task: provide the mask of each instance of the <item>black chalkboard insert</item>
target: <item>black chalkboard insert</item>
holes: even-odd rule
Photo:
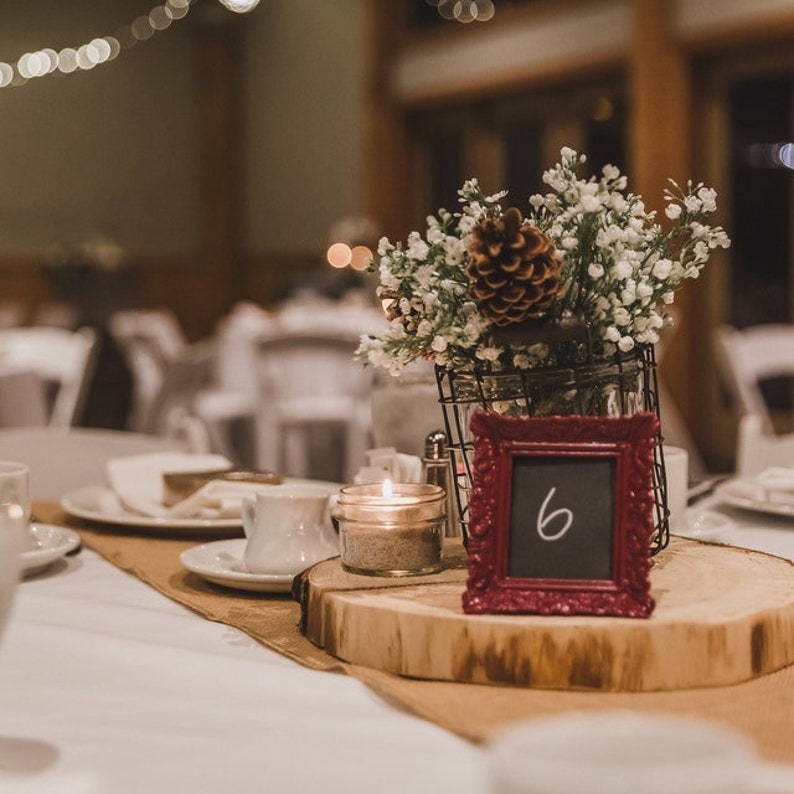
[[[567,458],[558,456],[517,454],[513,456],[509,537],[508,576],[512,578],[529,578],[583,580],[612,580],[613,576],[616,469],[617,458],[613,456],[578,456]]]

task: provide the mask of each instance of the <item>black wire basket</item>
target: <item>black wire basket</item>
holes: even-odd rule
[[[481,410],[516,416],[582,415],[589,416],[626,416],[648,410],[659,416],[657,373],[654,347],[646,345],[608,359],[567,366],[552,366],[529,369],[494,370],[486,365],[467,371],[455,371],[436,366],[436,379],[445,422],[453,471],[461,532],[465,543],[468,537],[469,497],[471,490],[474,440],[468,427],[473,412]],[[655,521],[650,547],[651,555],[665,548],[669,540],[669,514],[661,430],[654,446],[653,482]]]

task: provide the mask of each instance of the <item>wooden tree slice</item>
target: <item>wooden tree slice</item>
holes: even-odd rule
[[[466,578],[462,549],[452,549],[448,570],[432,576],[395,580],[346,574],[337,559],[322,562],[305,573],[300,592],[305,636],[341,660],[415,678],[547,688],[646,691],[732,685],[794,664],[794,563],[758,552],[673,537],[668,548],[655,557],[651,575],[652,594],[658,605],[649,619],[584,616],[464,615],[461,604]]]

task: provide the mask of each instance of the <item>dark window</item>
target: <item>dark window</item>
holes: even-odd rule
[[[504,133],[506,165],[506,183],[504,187],[508,192],[507,204],[521,207],[526,213],[528,198],[535,193],[545,192],[542,177],[543,166],[542,159],[542,125],[538,119],[518,119],[507,124]]]
[[[626,155],[625,114],[621,100],[608,94],[603,94],[596,97],[592,102],[585,129],[587,151],[591,174],[599,176],[604,166],[608,164],[617,166],[624,174],[627,170],[625,159]]]
[[[467,177],[464,174],[464,131],[455,129],[434,132],[431,136],[429,146],[432,160],[430,174],[431,204],[429,209],[434,212],[438,208],[442,207],[454,213],[458,207],[458,191]]]
[[[787,322],[791,320],[789,263],[791,206],[790,201],[792,171],[779,163],[779,144],[791,140],[791,77],[785,76],[737,83],[731,91],[730,102],[732,141],[732,192],[733,218],[730,231],[732,239],[732,302],[730,320],[733,325],[740,327],[769,322]]]

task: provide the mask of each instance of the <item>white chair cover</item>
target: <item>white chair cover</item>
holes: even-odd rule
[[[794,324],[766,324],[739,330],[729,326],[720,326],[715,330],[714,339],[717,361],[726,385],[737,403],[740,415],[737,439],[736,470],[740,476],[752,476],[771,466],[794,467],[794,433],[775,434],[773,420],[760,385],[765,380],[777,377],[788,377],[794,379]]]
[[[28,327],[0,330],[0,372],[32,372],[55,391],[47,419],[49,426],[65,428],[75,425],[79,420],[93,373],[97,349],[97,339],[95,330],[86,327],[75,331],[60,328],[32,326]]]
[[[133,410],[128,427],[137,432],[165,433],[173,423],[175,411],[182,422],[189,416],[203,423],[212,449],[241,464],[253,465],[255,454],[248,442],[255,437],[255,407],[252,399],[216,386],[214,382],[217,354],[216,340],[208,340],[192,344],[188,343],[174,314],[167,309],[152,310],[125,310],[114,313],[109,320],[110,331],[126,360],[133,378]],[[234,432],[240,424],[247,425],[247,432],[241,433],[242,439],[239,444]]]
[[[364,453],[371,445],[371,368],[366,369],[353,358],[358,339],[348,336],[295,334],[261,339],[258,344],[257,355],[261,389],[259,422],[260,434],[261,465],[290,476],[305,477],[312,476],[311,462],[313,429],[320,426],[341,428],[344,436],[344,450],[333,450],[343,462],[341,469],[344,479],[351,483],[357,470],[364,462]]]

